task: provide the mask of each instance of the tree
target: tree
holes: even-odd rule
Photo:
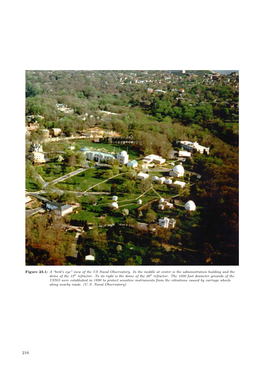
[[[77,152],[76,155],[76,163],[79,165],[83,165],[85,162],[87,158],[85,153],[81,152]]]
[[[146,220],[148,223],[149,224],[155,221],[156,221],[157,217],[156,213],[151,209],[150,208],[146,214]]]
[[[130,180],[126,180],[122,185],[120,188],[120,191],[123,191],[125,193],[131,194],[135,192],[135,181]]]
[[[152,183],[150,179],[150,178],[146,179],[141,179],[140,183],[138,187],[138,188],[141,192],[145,192],[146,191],[151,187]]]

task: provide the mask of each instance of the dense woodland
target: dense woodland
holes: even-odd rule
[[[97,228],[87,232],[81,238],[79,244],[80,255],[79,264],[83,264],[82,255],[88,246],[96,249],[98,261],[93,264],[145,265],[153,264],[153,257],[163,258],[159,264],[238,264],[238,117],[239,111],[238,76],[224,76],[219,80],[209,80],[210,72],[193,71],[181,76],[180,72],[157,71],[26,71],[26,122],[33,119],[39,123],[39,129],[26,140],[27,150],[32,142],[43,140],[42,129],[60,128],[66,136],[82,133],[93,126],[116,131],[123,136],[132,135],[135,140],[134,146],[139,155],[157,154],[167,158],[171,149],[179,149],[176,141],[185,140],[196,141],[203,146],[210,147],[210,155],[194,154],[189,162],[193,171],[202,175],[201,179],[196,181],[189,191],[188,198],[194,200],[201,208],[191,217],[182,211],[177,212],[177,228],[154,236],[131,229],[132,221],[123,225],[116,224],[113,228],[101,230]],[[60,223],[51,217],[27,218],[27,264],[67,264],[67,248],[73,239],[71,235],[63,233],[54,227]],[[164,252],[163,243],[184,246],[187,251]],[[63,104],[74,110],[73,114],[66,114],[55,109],[57,104]],[[27,161],[27,173],[34,173],[34,166]],[[136,246],[133,255],[128,251],[131,245]],[[108,111],[119,115],[106,115],[101,111]],[[58,251],[49,249],[53,245],[58,247]],[[126,186],[128,190],[122,190],[129,194],[129,181]],[[131,215],[130,219],[134,220],[139,217]],[[63,166],[72,167],[74,163]]]

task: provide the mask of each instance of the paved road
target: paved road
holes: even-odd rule
[[[26,217],[32,216],[33,215],[39,212],[45,212],[46,210],[41,207],[38,207],[38,208],[31,210],[26,210]]]

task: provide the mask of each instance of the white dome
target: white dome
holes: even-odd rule
[[[142,204],[142,200],[140,198],[138,201],[138,204]]]
[[[163,203],[165,201],[164,198],[160,198],[160,203]]]
[[[184,174],[184,169],[182,165],[178,165],[174,167],[173,170],[175,172],[182,174]]]
[[[118,199],[118,197],[117,196],[113,196],[112,199],[113,201],[117,201]]]
[[[118,204],[115,202],[113,202],[110,206],[111,208],[115,208],[118,209]]]
[[[188,211],[194,211],[196,210],[196,206],[194,202],[190,200],[191,201],[188,201],[185,205],[185,209]]]
[[[166,179],[165,182],[165,184],[172,184],[172,180],[170,179]]]
[[[153,181],[156,181],[160,178],[158,176],[154,176],[153,179]]]
[[[127,152],[125,151],[121,151],[120,155],[122,156],[126,156],[127,154]]]

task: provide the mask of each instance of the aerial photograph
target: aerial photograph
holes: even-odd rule
[[[115,266],[216,265],[239,265],[238,173],[239,167],[239,70],[26,70],[25,78],[25,264],[31,266],[41,265],[54,266],[78,265],[83,266],[111,265]]]

